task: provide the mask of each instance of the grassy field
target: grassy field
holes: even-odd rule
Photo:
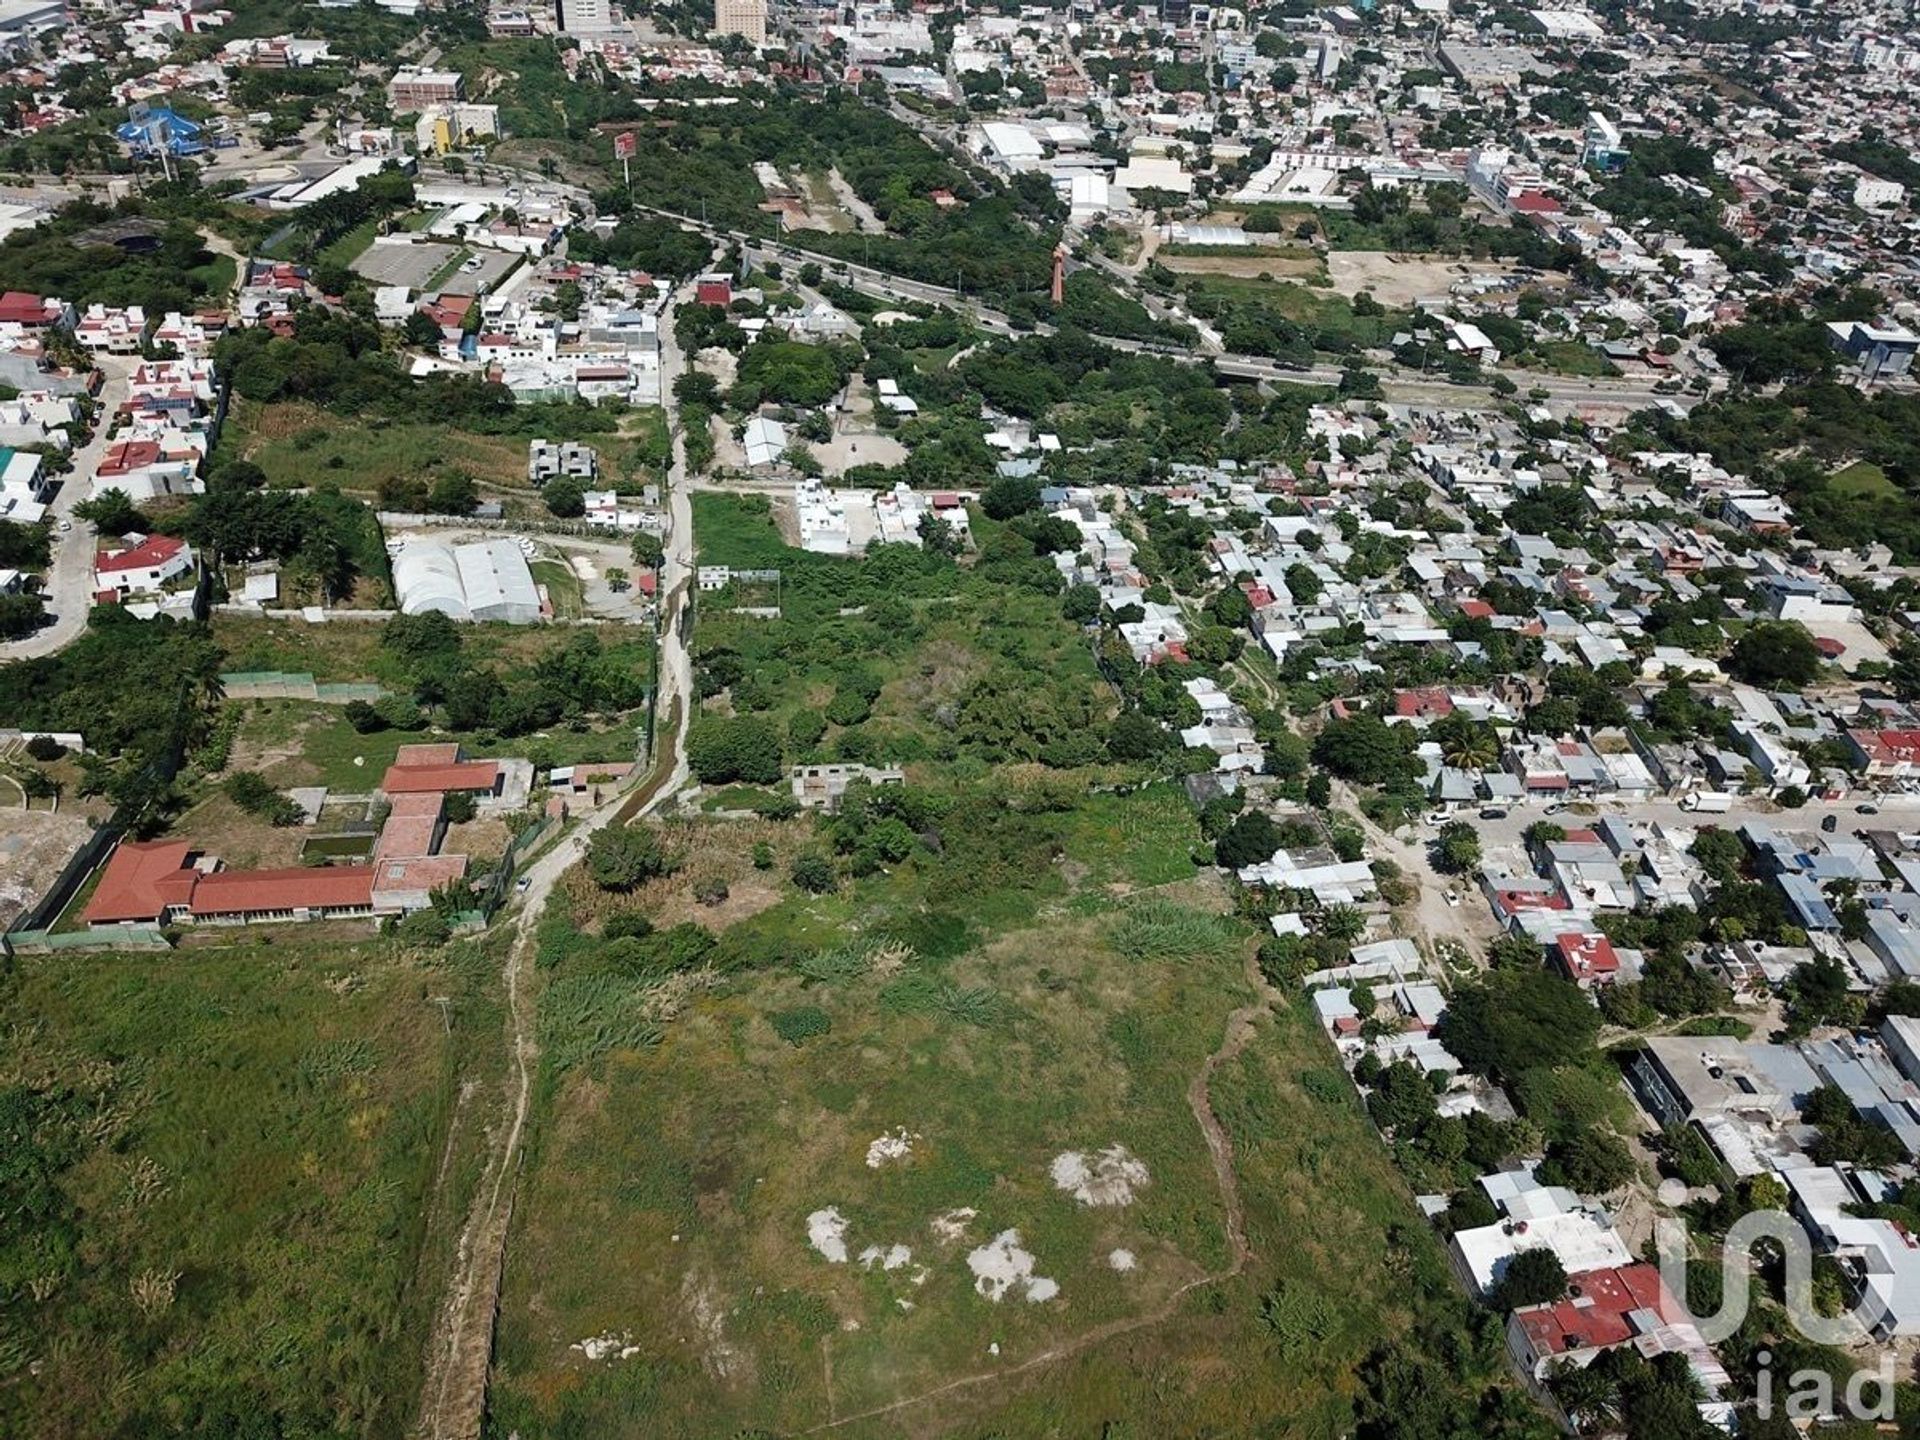
[[[1192,277],[1189,283],[1197,292],[1231,302],[1262,306],[1311,331],[1327,331],[1341,336],[1356,346],[1366,347],[1384,344],[1397,330],[1404,328],[1409,318],[1407,312],[1390,310],[1375,316],[1356,315],[1351,302],[1335,290],[1285,281],[1210,274]]]
[[[1622,372],[1599,351],[1581,340],[1545,341],[1533,347],[1529,355],[1538,361],[1537,368],[1565,376],[1591,378],[1616,377]]]
[[[491,1434],[691,1436],[799,1429],[908,1401],[970,1376],[978,1382],[842,1428],[851,1436],[1102,1433],[1323,1435],[1347,1433],[1354,1366],[1375,1342],[1420,1320],[1440,1259],[1390,1164],[1344,1089],[1301,1082],[1339,1072],[1311,1018],[1288,1010],[1259,1021],[1253,1044],[1214,1076],[1211,1103],[1230,1136],[1254,1254],[1245,1274],[1210,1282],[1231,1267],[1223,1195],[1189,1099],[1189,1084],[1222,1039],[1228,1011],[1255,1000],[1243,959],[1252,935],[1219,913],[1224,897],[1184,859],[1196,836],[1189,807],[1168,789],[1036,815],[976,821],[981,840],[811,898],[753,872],[716,825],[731,862],[700,855],[687,875],[732,863],[735,887],[757,886],[759,907],[724,929],[725,964],[777,948],[788,960],[721,979],[637,1043],[581,1041],[573,972],[594,943],[557,928],[546,963],[544,1104],[509,1259]],[[1118,1145],[1146,1167],[1129,1204],[1087,1205],[1055,1184],[1054,1158]],[[1012,1292],[996,1303],[977,1289],[969,1255],[1010,1229],[1058,1294]],[[1310,1325],[1281,1352],[1260,1303],[1277,1289]],[[836,1264],[810,1243],[810,1221],[830,1207],[846,1222],[847,1261]],[[655,884],[641,902],[663,925],[686,911],[685,879]],[[1109,1325],[1121,1330],[1067,1359],[1014,1374],[1023,1361]],[[906,1132],[906,1157],[869,1165],[871,1142]],[[776,828],[781,857],[806,842],[802,821]],[[600,1359],[578,1347],[603,1336],[615,1343]]]
[[[626,413],[619,436],[597,438],[592,442],[599,453],[601,470],[599,483],[623,493],[637,493],[641,486],[659,481],[670,459],[671,454],[664,410],[657,407],[639,407]]]
[[[339,707],[287,700],[249,701],[237,741],[233,768],[256,769],[277,787],[323,785],[343,793],[364,793],[376,787],[402,744],[458,741],[472,757],[532,757],[541,765],[633,760],[636,748],[636,727],[643,718],[607,728],[575,731],[560,727],[531,736],[503,737],[486,732],[449,731],[431,727],[416,731],[388,730],[360,735],[341,715]],[[175,828],[186,828],[185,818]]]
[[[320,251],[316,258],[318,262],[347,267],[371,246],[379,231],[381,217],[374,217],[348,231]]]
[[[269,486],[305,486],[320,478],[333,478],[344,490],[371,496],[388,479],[432,479],[439,473],[467,473],[482,485],[525,487],[527,446],[525,439],[477,435],[435,425],[348,420],[304,405],[236,401],[222,447],[223,456],[251,461],[266,473]]]
[[[997,690],[1020,690],[1023,715],[1080,715],[1089,728],[1112,704],[1081,631],[1063,618],[1058,597],[953,568],[919,577],[918,591],[903,584],[861,608],[849,586],[858,582],[862,562],[808,554],[785,547],[764,511],[737,497],[705,493],[694,496],[701,563],[782,570],[780,618],[761,618],[728,611],[726,593],[703,603],[694,649],[697,663],[710,669],[735,659],[745,681],[732,686],[728,702],[767,714],[784,731],[800,710],[816,711],[833,722],[835,694],[848,687],[850,668],[873,689],[869,711],[851,724],[832,723],[817,742],[802,742],[793,758],[841,752],[850,744],[878,758],[954,760]],[[976,516],[976,538],[983,543],[999,527]],[[745,598],[771,604],[771,591]]]
[[[383,942],[281,940],[270,948],[241,942],[169,957],[77,955],[17,959],[0,984],[9,1023],[0,1037],[0,1101],[7,1109],[9,1177],[34,1176],[32,1203],[12,1178],[0,1249],[8,1281],[0,1301],[0,1433],[25,1437],[183,1434],[400,1436],[412,1416],[425,1333],[457,1208],[477,1174],[467,1144],[446,1149],[454,1094],[502,1023],[487,986],[494,962],[473,946],[420,955]]]
[[[1877,499],[1898,499],[1900,492],[1881,467],[1865,460],[1852,463],[1831,475],[1828,480],[1829,487],[1840,494],[1850,497]]]
[[[536,584],[545,586],[555,619],[566,620],[579,618],[584,610],[583,594],[581,581],[568,564],[559,560],[542,559],[534,561],[529,566]]]
[[[311,673],[320,683],[369,682],[397,688],[405,683],[404,661],[382,646],[382,625],[374,622],[331,622],[315,624],[297,620],[268,619],[217,613],[212,620],[214,638],[227,654],[224,670]],[[566,643],[575,630],[547,626],[479,623],[459,625],[461,652],[470,664],[506,668],[528,665]],[[598,626],[594,631],[609,650],[619,646],[633,665],[648,667],[652,652],[652,630],[641,626]]]

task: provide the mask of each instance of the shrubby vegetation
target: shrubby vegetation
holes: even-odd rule
[[[95,302],[115,306],[140,305],[156,317],[170,310],[190,311],[208,298],[211,254],[192,224],[183,221],[153,219],[157,244],[149,252],[135,252],[112,244],[80,243],[79,237],[90,229],[113,221],[140,218],[146,213],[137,201],[111,208],[83,200],[63,208],[52,220],[0,239],[0,288],[21,290],[45,297],[58,297],[80,308]]]

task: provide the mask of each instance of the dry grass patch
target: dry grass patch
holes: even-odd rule
[[[690,921],[718,934],[782,901],[787,864],[813,833],[810,823],[739,820],[722,823],[701,819],[670,819],[652,823],[663,847],[676,864],[673,873],[647,881],[625,896],[602,891],[579,866],[563,875],[560,887],[582,929],[601,928],[614,917],[626,913],[645,915],[659,930]],[[762,872],[753,866],[753,852],[760,843],[772,847],[774,866]],[[716,896],[724,886],[724,899],[702,898]]]

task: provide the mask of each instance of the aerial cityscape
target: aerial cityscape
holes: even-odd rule
[[[1920,12],[1885,0],[1286,0],[1242,9],[1183,0],[0,0],[0,1435],[28,1440],[599,1440],[603,1437],[1404,1440],[1920,1440]]]

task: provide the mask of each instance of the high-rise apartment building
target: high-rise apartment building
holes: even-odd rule
[[[556,0],[556,5],[560,31],[570,34],[595,34],[604,33],[615,28],[610,0]]]
[[[714,32],[715,36],[740,35],[756,46],[765,45],[767,11],[766,0],[716,0],[715,7],[716,18]]]

